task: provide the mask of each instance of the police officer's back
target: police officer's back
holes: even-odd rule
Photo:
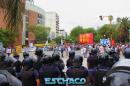
[[[21,72],[21,78],[23,86],[36,86],[37,84],[36,79],[37,81],[38,75],[38,71],[34,69],[34,65],[35,61],[33,58],[27,58],[24,63],[24,66]]]
[[[102,86],[130,86],[130,59],[122,59],[120,60],[116,63],[115,63],[111,69],[107,74],[106,77],[103,78],[105,78],[103,82],[104,82],[104,85]]]
[[[99,57],[98,61],[99,63],[97,67],[96,66],[96,71],[95,78],[96,82],[95,82],[94,86],[103,86],[103,81],[102,83],[103,78],[110,69],[109,65],[108,67],[109,61],[108,54],[104,54],[103,56]]]
[[[66,64],[67,68],[72,66],[74,55],[75,57],[75,51],[70,51],[69,54],[69,59],[68,59]]]
[[[65,68],[65,65],[62,59],[60,59],[60,53],[59,52],[55,52],[52,56],[53,64],[57,66],[58,67],[60,71],[62,76],[65,76],[63,72],[64,66]]]
[[[66,74],[67,72],[67,77],[76,78],[86,78],[88,76],[88,72],[87,67],[86,69],[83,65],[82,67],[83,57],[82,56],[76,55],[73,60],[73,66],[68,68]]]
[[[35,69],[39,70],[42,65],[41,60],[44,56],[43,49],[41,48],[37,48],[35,52],[35,54],[37,58],[37,62],[35,64]]]
[[[46,57],[42,58],[42,65],[39,71],[39,78],[40,76],[42,86],[53,86],[53,85],[45,85],[45,80],[43,79],[48,78],[56,78],[61,77],[61,73],[59,69],[56,65],[53,64],[53,60],[51,56],[44,56]],[[59,85],[55,85],[54,86],[58,86]]]

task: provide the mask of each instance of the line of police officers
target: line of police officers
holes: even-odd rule
[[[15,59],[8,57],[5,56],[4,53],[0,53],[0,86],[67,86],[65,85],[45,85],[44,77],[45,78],[56,78],[60,77],[65,78],[67,77],[72,78],[86,78],[87,81],[85,86],[119,86],[114,84],[115,85],[110,84],[113,78],[108,78],[113,72],[113,71],[108,74],[107,74],[111,69],[113,64],[117,62],[119,59],[119,55],[113,50],[109,51],[111,52],[106,52],[102,55],[99,55],[98,51],[97,49],[93,49],[87,59],[87,64],[88,68],[87,68],[83,66],[82,67],[83,57],[79,55],[75,55],[75,51],[70,51],[69,54],[69,58],[66,63],[67,69],[66,73],[63,72],[65,65],[63,61],[60,57],[60,53],[55,51],[52,55],[53,56],[45,55],[42,50],[43,49],[38,48],[35,53],[35,54],[37,57],[37,59],[32,58],[28,55],[30,54],[26,52],[23,53],[24,60],[22,61],[23,62],[19,61],[19,56],[17,55],[14,56]],[[124,54],[126,58],[130,58],[130,48],[126,49]],[[121,86],[130,86],[130,84],[128,85],[118,85]],[[108,75],[105,77],[103,76]]]

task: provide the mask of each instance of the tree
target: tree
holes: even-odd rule
[[[57,44],[61,44],[61,39],[64,37],[61,36],[59,36],[54,39],[55,40]]]
[[[0,0],[0,9],[3,9],[1,11],[3,15],[4,13],[4,20],[2,21],[6,22],[7,25],[6,26],[7,29],[11,29],[9,30],[11,39],[16,39],[16,38],[18,35],[19,27],[21,23],[22,25],[22,21],[25,8],[25,1],[27,0]],[[10,40],[9,43],[12,44],[15,42],[14,40]]]
[[[48,39],[49,31],[50,33],[50,28],[38,25],[34,26],[30,26],[29,28],[29,31],[34,33],[36,38],[36,42],[40,42],[41,43],[47,40]]]
[[[12,41],[16,41],[14,40],[16,39],[12,38],[12,34],[11,34],[9,29],[4,28],[0,28],[0,41],[3,43],[4,47],[7,47],[11,40]]]
[[[128,31],[130,27],[130,20],[129,22],[128,17],[124,17],[122,18],[117,18],[118,25],[117,26],[117,30],[119,33],[118,38],[119,36],[120,42],[123,42],[124,43],[129,41],[129,31]]]
[[[78,27],[74,27],[71,31],[70,35],[72,39],[74,42],[78,42],[79,35],[82,33],[83,33],[83,28],[80,26],[76,26]]]
[[[87,29],[83,29],[83,33],[93,33],[95,35],[96,34],[96,30],[93,28],[85,28]]]
[[[102,26],[102,27],[97,30],[97,31],[101,38],[111,38],[109,39],[113,38],[115,27],[114,25],[110,25],[106,24]]]
[[[25,1],[27,0],[0,0],[0,8],[2,8],[5,15],[4,17],[4,21],[5,19],[8,27],[9,29],[10,27],[11,31],[19,30],[18,29],[19,25],[22,21],[23,14],[25,9]]]

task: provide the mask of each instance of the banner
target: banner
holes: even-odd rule
[[[88,33],[86,34],[80,34],[79,39],[79,43],[82,44],[93,44],[93,33]]]
[[[110,43],[109,39],[100,39],[100,44],[106,46],[106,45],[110,45]]]
[[[114,46],[115,44],[115,40],[113,38],[111,41],[111,45]]]

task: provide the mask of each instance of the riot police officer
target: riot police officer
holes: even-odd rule
[[[130,56],[130,49],[128,45],[128,49],[127,47],[124,51],[124,55],[125,59],[122,59],[115,63],[111,69],[106,75],[104,78],[103,82],[105,83],[102,85],[107,86],[130,86],[130,58],[129,60]]]
[[[68,68],[66,73],[67,75],[67,77],[72,78],[85,78],[87,82],[88,75],[88,72],[87,67],[86,69],[83,65],[82,67],[83,57],[79,55],[76,55],[73,59],[73,66],[72,66]]]
[[[11,57],[6,57],[5,61],[4,59],[4,65],[5,63],[4,68],[5,69],[10,73],[15,76],[16,76],[15,71],[13,68],[13,65],[16,61],[17,60]]]
[[[61,77],[61,73],[58,67],[55,65],[53,63],[54,60],[53,59],[51,56],[45,56],[45,57],[40,60],[42,60],[42,64],[43,64],[39,71],[39,75],[42,83],[41,82],[42,86],[49,86],[45,84],[45,83],[44,79],[47,78],[56,78]],[[60,86],[58,85],[54,85],[55,86]],[[50,86],[54,86],[53,85],[49,85]]]
[[[27,58],[26,60],[25,58],[24,65],[24,66],[22,70],[21,69],[21,74],[22,86],[38,86],[39,82],[39,78],[38,71],[34,69],[34,64],[36,61],[32,58]]]
[[[25,62],[28,57],[29,59],[29,53],[28,52],[24,52],[23,55],[24,58],[22,62],[22,66],[24,67],[24,62]]]
[[[4,62],[6,55],[4,53],[0,53],[0,69],[3,69],[5,66],[5,62]]]
[[[15,71],[16,75],[17,78],[20,79],[20,72],[22,68],[22,63],[19,59],[19,55],[15,55],[14,58],[16,58],[16,62],[14,62],[13,67]]]
[[[106,75],[103,80],[104,83],[103,86],[130,86],[130,59],[122,59],[120,60],[116,63],[115,63],[111,69]]]
[[[62,59],[60,59],[60,53],[59,52],[55,52],[52,56],[53,62],[53,64],[57,66],[59,69],[61,73],[61,76],[64,77],[65,77],[65,75],[63,71],[65,66],[65,65]]]
[[[35,63],[35,67],[38,71],[40,69],[42,65],[41,60],[45,55],[43,53],[43,49],[41,48],[37,48],[35,52],[35,54],[37,57],[37,62]]]
[[[7,78],[6,75],[2,74],[0,74],[0,86],[10,86]]]
[[[67,68],[71,67],[72,65],[72,61],[75,55],[75,51],[70,51],[69,54],[69,59],[67,61],[67,65],[66,63]]]
[[[89,53],[89,57],[87,59],[87,63],[88,69],[91,69],[97,66],[98,64],[98,60],[97,51],[98,50],[95,49],[91,50],[91,53]]]
[[[96,68],[98,64],[98,60],[97,51],[96,49],[92,49],[90,55],[89,53],[89,57],[87,59],[88,72],[89,84],[90,86],[94,86],[96,78],[95,80],[95,78]]]
[[[125,49],[124,54],[125,58],[129,59],[130,57],[130,48],[129,47]]]
[[[103,55],[99,57],[98,62],[99,63],[97,67],[96,66],[95,80],[94,86],[103,86],[103,81],[102,83],[103,78],[110,69],[109,65],[108,67],[109,61],[109,57],[107,53],[104,53]]]

